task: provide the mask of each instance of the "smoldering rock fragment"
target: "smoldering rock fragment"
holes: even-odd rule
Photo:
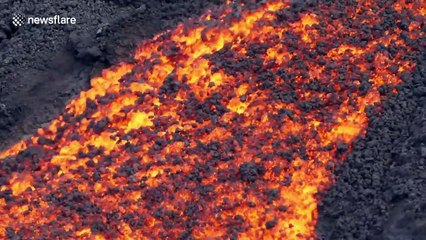
[[[277,219],[273,219],[275,220],[271,220],[267,222],[266,223],[265,225],[266,229],[271,229],[273,228],[277,225],[278,221]]]
[[[245,163],[240,166],[239,171],[241,179],[246,182],[253,182],[257,180],[259,178],[265,173],[265,169],[263,165],[259,163],[249,162],[250,163]]]

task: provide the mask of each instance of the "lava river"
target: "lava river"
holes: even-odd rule
[[[319,195],[333,183],[332,169],[350,153],[352,142],[367,132],[369,112],[380,112],[380,104],[389,94],[397,94],[397,87],[416,65],[413,54],[423,47],[426,8],[420,1],[404,1],[380,4],[373,1],[309,4],[302,10],[285,1],[265,1],[261,3],[229,3],[142,43],[135,52],[133,62],[120,64],[103,71],[102,76],[91,79],[91,87],[70,102],[62,114],[31,137],[20,142],[0,154],[0,238],[95,239],[314,239]]]

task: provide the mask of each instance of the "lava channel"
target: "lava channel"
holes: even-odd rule
[[[91,87],[69,103],[63,113],[33,136],[14,145],[0,155],[0,238],[87,239],[314,239],[319,195],[333,183],[333,168],[342,162],[350,151],[352,142],[367,132],[369,113],[380,112],[381,101],[391,94],[397,94],[397,87],[415,66],[414,54],[421,49],[426,8],[418,1],[395,1],[391,4],[380,4],[368,0],[343,4],[330,5],[319,3],[298,11],[294,5],[285,1],[265,1],[261,3],[229,3],[208,12],[196,20],[190,20],[141,44],[135,52],[133,63],[123,63],[103,71],[102,75],[91,80]],[[399,27],[391,28],[387,21],[396,21]]]

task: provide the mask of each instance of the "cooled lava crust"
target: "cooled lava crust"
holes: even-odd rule
[[[354,141],[366,134],[369,116],[373,112],[380,113],[382,100],[398,93],[397,86],[416,68],[416,55],[424,49],[426,7],[419,1],[396,1],[392,3],[372,1],[348,1],[346,5],[313,3],[303,12],[299,12],[289,3],[282,1],[265,1],[257,4],[246,1],[224,5],[141,44],[134,54],[134,62],[125,62],[104,71],[102,75],[92,79],[90,89],[83,92],[67,106],[65,112],[29,139],[21,141],[0,155],[0,238],[45,239],[81,238],[86,239],[316,239],[319,195],[334,183],[332,169],[344,161]]]

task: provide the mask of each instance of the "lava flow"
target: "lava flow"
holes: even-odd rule
[[[390,94],[397,94],[397,86],[415,67],[414,53],[423,48],[425,7],[418,1],[404,1],[380,4],[376,1],[324,4],[307,4],[302,8],[283,1],[267,1],[263,3],[229,3],[194,20],[184,23],[141,44],[132,63],[123,63],[104,71],[102,76],[93,78],[90,89],[83,92],[68,105],[64,113],[32,137],[17,144],[0,155],[0,238],[91,239],[238,239],[314,239],[319,195],[333,183],[332,169],[350,152],[351,143],[367,131],[368,112],[379,111],[382,99]]]

